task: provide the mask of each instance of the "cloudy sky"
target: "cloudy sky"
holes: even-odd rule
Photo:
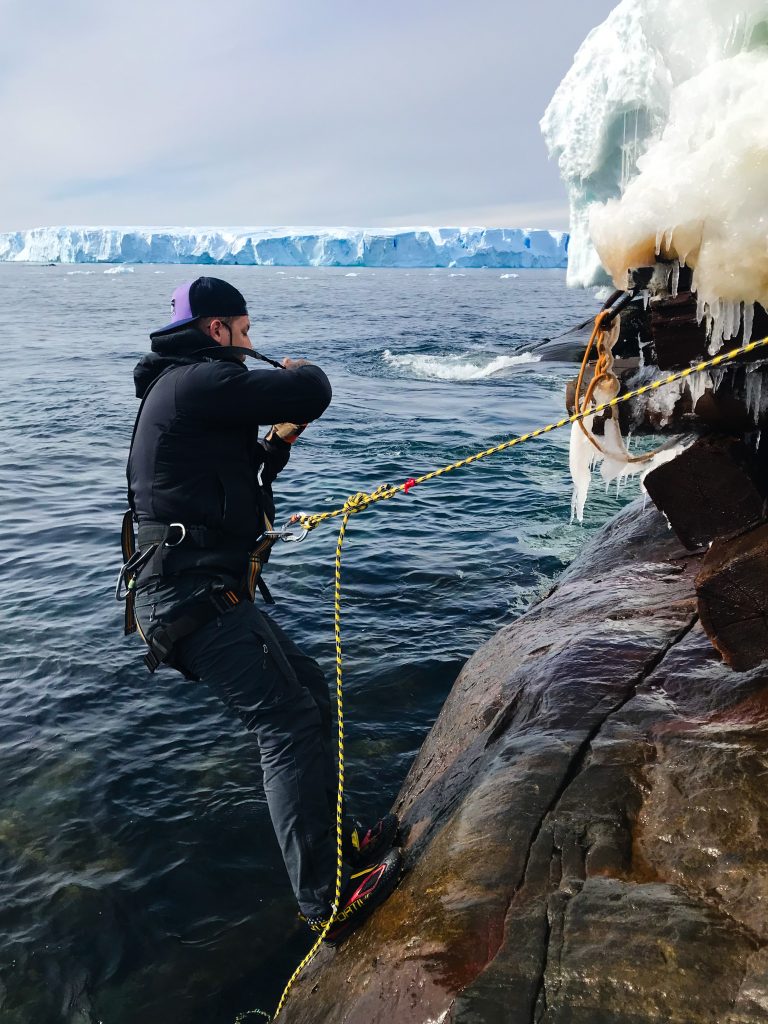
[[[614,0],[391,0],[129,0],[0,0],[0,117],[4,157],[0,166],[0,231],[54,224],[241,225],[340,225],[471,224],[567,227],[566,196],[539,134],[538,121],[581,40],[615,5]]]

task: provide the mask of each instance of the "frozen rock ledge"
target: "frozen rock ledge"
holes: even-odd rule
[[[47,227],[0,234],[0,261],[83,263],[145,263],[303,266],[518,268],[566,268],[569,236],[563,232],[534,229],[502,228],[442,228],[426,227],[386,229],[324,228],[241,228]]]
[[[608,525],[567,571],[545,599],[486,643],[466,664],[403,787],[397,806],[406,826],[409,871],[389,901],[336,954],[325,949],[305,972],[280,1018],[286,1024],[459,1023],[468,1024],[757,1024],[765,1021],[768,1002],[768,871],[764,848],[768,806],[764,777],[768,764],[767,665],[737,676],[722,664],[697,623],[693,581],[698,559],[682,558],[679,544],[657,511],[634,504]]]

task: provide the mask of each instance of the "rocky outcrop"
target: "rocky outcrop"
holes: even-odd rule
[[[338,951],[323,950],[301,978],[280,1018],[288,1024],[347,1022],[505,1024],[755,1024],[768,1020],[768,785],[768,668],[737,674],[723,665],[698,624],[693,582],[699,559],[684,552],[656,509],[633,505],[597,536],[545,599],[486,643],[467,663],[410,772],[397,803],[405,825],[408,872],[392,898]]]

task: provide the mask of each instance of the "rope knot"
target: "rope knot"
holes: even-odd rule
[[[362,491],[350,496],[344,504],[344,512],[350,514],[361,511],[368,507],[372,499],[372,495]]]
[[[291,519],[296,520],[304,530],[308,532],[312,530],[322,522],[326,518],[326,514],[317,514],[309,515],[300,513]]]
[[[378,486],[373,492],[369,493],[362,491],[350,496],[346,501],[343,507],[343,512],[349,515],[363,511],[371,504],[377,501],[390,497],[396,492],[389,484],[385,483]]]

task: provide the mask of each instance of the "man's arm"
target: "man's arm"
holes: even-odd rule
[[[327,376],[318,366],[302,361],[286,360],[287,369],[248,371],[240,362],[216,361],[192,365],[179,382],[176,401],[186,410],[193,409],[199,417],[233,425],[254,426],[288,422],[304,424],[320,417],[330,403],[332,392]]]

